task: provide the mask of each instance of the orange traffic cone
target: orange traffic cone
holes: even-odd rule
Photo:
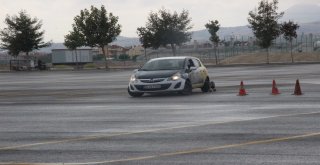
[[[272,95],[276,95],[280,94],[280,93],[276,85],[275,79],[274,81],[273,79],[272,91]]]
[[[241,80],[239,92],[238,96],[243,96],[247,95],[246,90],[244,88],[243,80],[242,82]]]
[[[296,80],[295,88],[294,95],[302,95],[301,87],[300,86],[299,79]]]

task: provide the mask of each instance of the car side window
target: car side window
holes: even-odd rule
[[[201,65],[201,64],[197,59],[193,59],[193,60],[195,67],[199,68]]]
[[[187,67],[195,67],[195,65],[192,59],[188,59],[187,63]]]

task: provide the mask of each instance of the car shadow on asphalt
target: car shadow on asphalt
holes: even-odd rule
[[[136,97],[139,98],[155,98],[160,97],[158,98],[165,97],[191,97],[199,95],[212,94],[212,92],[204,93],[200,91],[195,91],[193,92],[191,93],[193,94],[185,95],[181,94],[177,92],[171,93],[173,92],[169,93],[171,92],[165,93],[146,93],[141,97]]]

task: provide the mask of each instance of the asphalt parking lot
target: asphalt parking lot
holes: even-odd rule
[[[316,165],[320,162],[320,64],[304,65],[276,65],[225,67],[209,68],[209,72],[217,87],[217,91],[213,93],[201,93],[200,89],[194,90],[193,95],[183,96],[177,94],[145,95],[140,98],[132,98],[127,95],[126,88],[132,71],[111,71],[107,72],[102,70],[80,71],[10,72],[0,73],[0,165],[17,164],[25,165],[56,164],[62,165],[103,164],[166,164],[223,165],[221,164],[252,165],[262,164],[267,165],[299,165],[303,164]],[[303,95],[299,96],[291,95],[294,91],[296,79],[299,79]],[[275,79],[281,94],[274,96],[270,94],[273,79]],[[248,96],[237,96],[241,79],[243,80]]]

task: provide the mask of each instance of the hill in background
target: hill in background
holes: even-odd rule
[[[285,13],[283,17],[280,21],[281,22],[288,21],[290,20],[296,22],[300,25],[300,27],[297,32],[299,34],[303,34],[301,33],[307,34],[311,33],[316,34],[320,34],[320,6],[316,4],[305,4],[301,3],[293,6],[288,9],[284,11]],[[229,27],[221,27],[218,33],[218,34],[222,40],[224,37],[237,36],[242,36],[246,37],[249,36],[253,36],[251,29],[246,25],[247,26]],[[192,39],[194,40],[203,41],[207,41],[210,35],[209,34],[205,28],[204,30],[194,31],[193,34]]]
[[[282,19],[280,20],[284,21],[291,20],[300,23],[301,23],[320,22],[320,5],[318,4],[306,4],[302,3],[293,6],[286,10],[284,15]]]
[[[231,36],[242,36],[244,37],[253,36],[252,31],[248,26],[240,26],[236,27],[221,27],[219,31],[218,30],[218,35],[219,35],[221,39],[228,38]],[[320,20],[319,22],[303,23],[299,23],[300,27],[297,31],[298,34],[303,34],[301,33],[307,34],[311,34],[309,33],[316,34],[320,34]],[[210,35],[207,30],[201,30],[197,31],[194,31],[192,36],[192,40],[203,41],[208,41]]]

